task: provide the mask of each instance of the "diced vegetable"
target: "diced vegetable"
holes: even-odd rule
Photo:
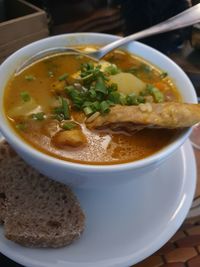
[[[126,95],[132,93],[138,94],[143,90],[145,89],[146,85],[143,81],[137,78],[137,77],[130,73],[126,73],[122,72],[120,73],[109,77],[110,79],[110,83],[115,83],[116,85],[117,83],[118,91]]]

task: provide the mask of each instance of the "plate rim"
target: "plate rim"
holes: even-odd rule
[[[163,246],[175,233],[181,225],[186,217],[188,213],[192,203],[195,192],[196,184],[196,177],[197,177],[195,156],[193,151],[192,146],[189,140],[188,140],[177,150],[181,150],[183,165],[185,169],[186,175],[189,174],[189,179],[190,181],[188,191],[187,198],[183,199],[181,196],[181,200],[178,204],[173,216],[174,218],[168,222],[168,226],[164,230],[153,242],[144,248],[144,249],[129,255],[116,258],[90,262],[60,262],[54,263],[54,266],[63,267],[67,265],[69,267],[105,267],[118,267],[127,266],[138,263],[145,259],[151,255]],[[41,263],[38,265],[39,261],[31,259],[31,263],[26,256],[25,257],[16,253],[13,255],[13,249],[7,250],[2,248],[1,243],[0,244],[0,253],[1,253],[12,260],[24,266],[33,267],[45,267],[48,265]],[[184,187],[186,188],[187,176],[184,183]],[[3,139],[0,133],[0,141],[4,140]],[[189,158],[190,165],[187,163]]]

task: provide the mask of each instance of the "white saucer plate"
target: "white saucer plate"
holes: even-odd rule
[[[188,140],[175,154],[159,167],[145,177],[140,178],[134,178],[130,183],[105,189],[74,189],[86,214],[86,228],[80,239],[67,247],[59,249],[35,249],[25,248],[6,239],[3,232],[3,227],[0,227],[0,252],[15,261],[25,266],[33,267],[114,267],[129,266],[138,262],[151,255],[169,240],[181,225],[187,214],[191,205],[194,194],[196,182],[196,166],[193,151]]]

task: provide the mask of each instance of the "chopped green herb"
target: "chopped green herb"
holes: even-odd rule
[[[152,95],[154,98],[155,102],[159,103],[164,102],[164,94],[157,88],[152,85],[148,84],[144,93],[142,94],[147,95]]]
[[[114,104],[111,100],[106,100],[107,104],[110,106],[115,106],[115,102]]]
[[[62,126],[63,129],[66,130],[70,130],[76,127],[77,125],[75,122],[71,121],[69,122],[65,122]]]
[[[102,92],[97,92],[96,100],[101,102],[102,101],[107,98],[107,95],[100,93]]]
[[[68,104],[66,99],[62,98],[61,99],[62,103],[62,107],[63,111],[64,119],[69,119],[70,117],[69,105]]]
[[[86,102],[87,95],[83,92],[77,89],[74,88],[76,87],[71,86],[67,86],[65,89],[65,90],[67,93],[68,97],[72,100],[73,104],[76,108],[81,109],[81,108],[83,104],[85,100]]]
[[[163,72],[160,74],[160,78],[163,79],[168,76],[168,73],[167,72]]]
[[[83,63],[81,66],[81,76],[82,78],[87,77],[87,76],[92,74],[93,75],[96,71],[96,73],[99,72],[100,68],[99,64],[96,68],[92,62],[87,62],[89,63]]]
[[[113,92],[112,92],[109,94],[108,99],[112,102],[116,104],[120,104],[120,93],[116,91],[115,91]]]
[[[97,94],[94,88],[90,88],[90,90],[88,92],[91,99],[95,99],[97,95]]]
[[[32,81],[36,79],[35,76],[31,75],[26,75],[25,78],[25,80],[30,81]]]
[[[63,122],[63,116],[59,114],[56,114],[56,111],[53,112],[55,113],[52,117],[52,118],[61,122],[62,120]]]
[[[73,85],[68,85],[70,86],[65,86],[65,88],[64,88],[66,92],[66,93],[70,93],[71,92],[76,89],[75,88]]]
[[[139,105],[141,103],[145,103],[145,98],[142,96],[135,95],[134,93],[127,95],[126,98],[126,105]]]
[[[45,113],[43,112],[38,112],[40,113],[36,113],[32,114],[32,117],[34,120],[41,121],[45,119]]]
[[[104,73],[106,73],[108,75],[115,75],[121,72],[121,70],[114,64],[112,64],[108,66],[104,69]]]
[[[101,67],[100,65],[94,66],[95,65],[91,62],[87,63],[83,63],[81,66],[81,73],[80,75],[82,79],[84,84],[87,84],[92,82],[96,80],[99,75],[102,75],[103,77],[103,72],[100,71]]]
[[[107,88],[104,80],[103,77],[99,76],[98,78],[97,76],[97,81],[95,86],[95,90],[104,94],[108,94],[108,89]]]
[[[27,125],[25,123],[21,122],[20,124],[19,122],[16,126],[16,130],[17,129],[21,131],[25,131],[27,127]]]
[[[61,105],[55,108],[54,109],[53,111],[55,115],[54,117],[60,121],[64,120],[65,118],[65,120],[70,119],[70,112],[69,105],[67,101],[67,100],[62,97],[60,97],[60,99]]]
[[[20,93],[21,99],[25,102],[27,102],[31,100],[31,98],[28,92],[27,91],[23,91]]]
[[[137,105],[146,101],[144,96],[149,95],[153,95],[156,102],[162,101],[162,93],[157,89],[147,89],[143,91],[140,95],[131,94],[125,95],[119,92],[117,84],[110,84],[107,75],[106,71],[112,74],[119,72],[119,69],[114,64],[110,66],[103,73],[101,70],[101,66],[99,65],[95,66],[92,62],[81,64],[81,70],[80,76],[82,80],[81,82],[82,86],[78,88],[74,85],[66,86],[64,90],[71,102],[72,107],[83,111],[87,116],[92,114],[98,111],[102,114],[106,113],[110,111],[110,107],[117,104],[126,105]],[[63,108],[57,108],[55,113],[59,114],[63,112]],[[144,64],[136,67],[138,68],[146,68],[147,73],[148,66]]]
[[[127,95],[126,98],[126,104],[129,105],[134,105],[136,101],[136,97],[134,93]]]
[[[127,105],[126,96],[125,95],[121,93],[120,96],[119,103],[122,105]]]
[[[101,113],[104,113],[102,114],[107,113],[111,110],[110,109],[109,106],[110,108],[110,104],[106,101],[102,101],[100,104],[100,109]]]
[[[87,106],[88,107],[83,108],[83,110],[86,116],[90,115],[95,112],[93,110],[91,107]]]
[[[155,92],[153,94],[156,102],[159,103],[164,102],[164,96],[162,92],[161,93],[158,89],[153,91]]]
[[[63,81],[67,79],[68,75],[69,74],[65,73],[58,78],[59,81]]]
[[[93,102],[91,106],[92,106],[92,107],[95,112],[100,110],[100,102],[96,101],[94,102]]]
[[[145,98],[142,96],[137,96],[137,102],[140,103],[145,103]]]
[[[85,101],[82,106],[83,107],[87,107],[91,106],[92,102],[90,101]]]
[[[113,83],[109,85],[108,86],[108,94],[112,92],[114,92],[118,90],[118,88],[117,84]]]

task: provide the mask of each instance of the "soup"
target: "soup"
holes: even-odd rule
[[[171,101],[180,102],[181,98],[176,87],[167,74],[139,57],[120,50],[116,50],[108,55],[97,64],[86,57],[80,55],[61,54],[42,59],[11,78],[7,85],[4,97],[4,109],[11,126],[22,139],[35,148],[42,152],[64,160],[86,164],[94,164],[98,165],[126,163],[142,159],[158,151],[170,143],[178,133],[177,130],[157,129],[144,129],[133,134],[128,134],[122,131],[120,132],[92,130],[87,127],[87,122],[92,117],[107,114],[114,105],[140,105],[146,103]],[[93,49],[89,47],[81,49]]]

